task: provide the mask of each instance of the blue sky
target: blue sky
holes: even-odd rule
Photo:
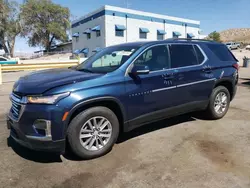
[[[156,13],[185,18],[198,20],[201,21],[201,28],[204,34],[207,34],[215,30],[220,31],[231,28],[250,28],[250,0],[127,0],[129,8],[144,11]],[[69,8],[71,13],[75,17],[80,17],[104,5],[110,5],[122,7],[126,8],[126,0],[92,0],[88,1],[84,0],[52,0],[56,3]],[[18,38],[16,42],[16,51],[26,52],[30,52],[34,50],[34,48],[30,48],[27,44],[25,39]],[[18,0],[19,2],[23,2],[23,0]]]

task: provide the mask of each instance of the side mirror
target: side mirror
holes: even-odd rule
[[[142,65],[134,65],[134,66],[131,71],[131,74],[135,76],[138,75],[149,74],[150,71],[148,66]]]

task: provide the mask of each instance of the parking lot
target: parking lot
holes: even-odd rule
[[[237,94],[227,114],[223,119],[216,121],[202,120],[198,114],[189,114],[147,125],[132,131],[121,136],[112,151],[106,155],[97,159],[85,161],[79,160],[75,157],[69,154],[62,156],[46,153],[32,151],[22,147],[12,141],[9,137],[9,131],[6,127],[5,118],[10,106],[10,102],[8,96],[10,92],[14,81],[26,72],[12,73],[4,73],[4,84],[0,86],[0,151],[1,155],[0,166],[0,187],[56,187],[74,188],[83,187],[118,187],[141,187],[145,188],[150,187],[181,187],[185,188],[194,187],[212,188],[214,187],[227,188],[250,187],[250,103],[250,68],[240,68],[240,81]]]

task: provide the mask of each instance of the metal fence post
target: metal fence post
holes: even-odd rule
[[[2,72],[1,63],[0,66],[0,85],[2,85]]]

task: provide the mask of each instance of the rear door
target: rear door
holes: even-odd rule
[[[185,43],[186,44],[173,44],[169,45],[169,49],[171,60],[171,67],[174,71],[175,75],[174,74],[175,80],[177,93],[178,103],[180,105],[189,105],[194,108],[203,106],[208,99],[212,90],[215,81],[211,67],[208,63],[208,58],[202,50],[198,45],[189,44]]]

